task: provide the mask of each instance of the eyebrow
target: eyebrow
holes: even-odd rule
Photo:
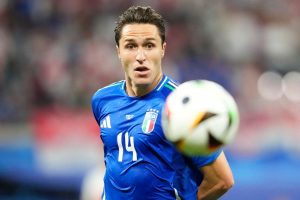
[[[151,38],[153,37],[150,38],[146,38],[145,41],[155,41],[155,38]],[[123,41],[128,42],[133,42],[136,40],[132,39],[126,39]]]

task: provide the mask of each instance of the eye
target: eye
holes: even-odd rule
[[[152,43],[148,43],[145,45],[147,49],[152,49],[154,46],[154,44]]]
[[[135,45],[133,44],[128,44],[124,47],[127,49],[134,49],[135,47]]]

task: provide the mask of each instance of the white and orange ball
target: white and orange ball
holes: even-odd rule
[[[187,155],[193,156],[202,155],[206,155],[215,151],[233,141],[237,132],[239,124],[239,114],[237,104],[233,97],[225,88],[218,84],[218,83],[206,80],[193,80],[182,83],[167,97],[162,117],[162,125],[166,138],[173,143],[177,147],[179,151]]]

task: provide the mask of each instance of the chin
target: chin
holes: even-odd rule
[[[147,81],[139,81],[135,82],[135,85],[138,86],[143,87],[144,86],[145,87],[151,85],[151,82]]]
[[[151,85],[153,81],[150,77],[139,77],[134,79],[134,83],[137,85]]]

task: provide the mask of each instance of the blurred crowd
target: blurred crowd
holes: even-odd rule
[[[100,87],[123,78],[123,74],[116,54],[113,28],[118,15],[131,5],[150,5],[165,17],[167,24],[167,52],[163,67],[167,74],[180,81],[203,78],[214,80],[222,84],[234,94],[239,100],[247,105],[247,99],[255,98],[256,92],[256,80],[262,72],[269,70],[275,71],[282,75],[290,71],[300,71],[300,1],[294,0],[211,0],[153,0],[149,1],[119,0],[0,0],[0,121],[18,121],[26,120],[34,109],[41,106],[60,106],[82,108],[89,108],[91,95]]]

